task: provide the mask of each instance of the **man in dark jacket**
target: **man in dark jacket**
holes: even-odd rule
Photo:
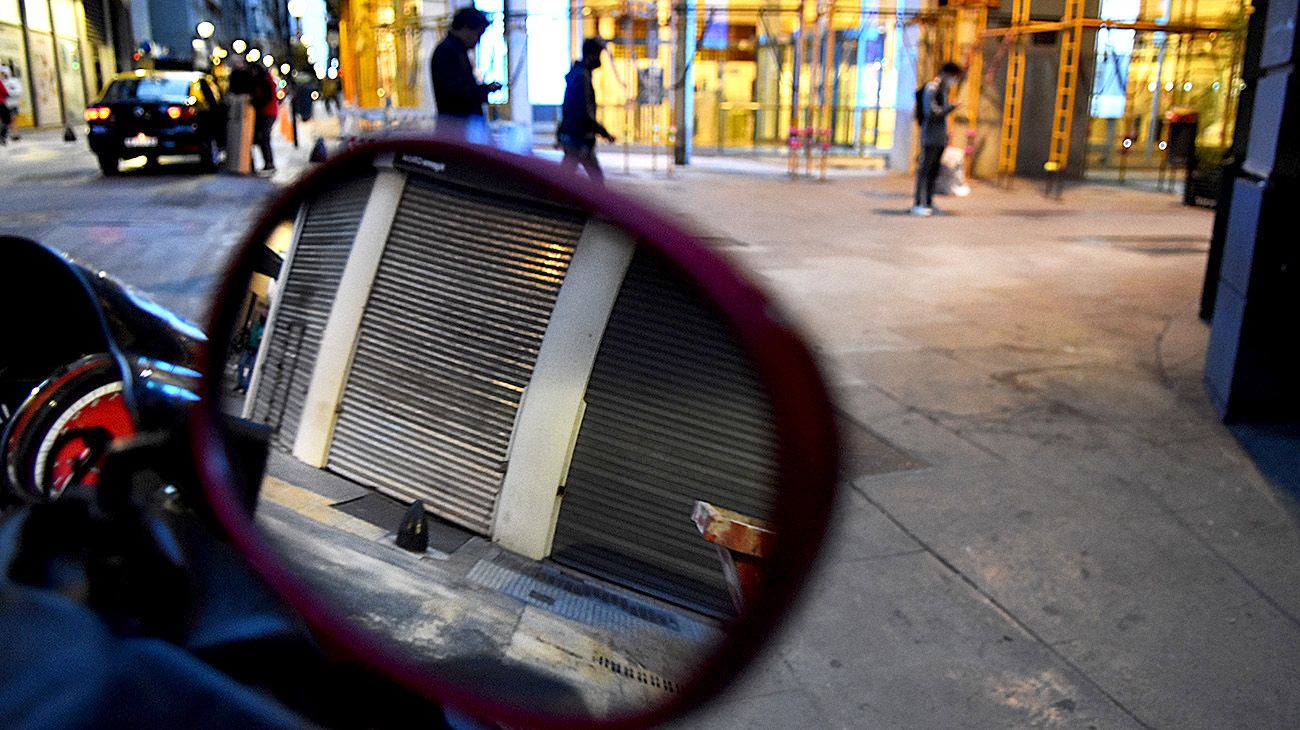
[[[918,95],[917,119],[920,129],[922,151],[918,166],[912,215],[928,216],[933,213],[933,194],[943,152],[948,143],[948,116],[959,106],[949,100],[963,74],[962,68],[953,62],[945,62],[938,75],[924,86]]]
[[[460,127],[485,123],[483,108],[489,94],[502,88],[500,83],[481,84],[476,78],[468,54],[477,44],[489,24],[487,16],[476,8],[468,7],[457,11],[453,17],[450,32],[436,47],[431,59],[431,77],[441,130],[451,126]]]
[[[575,62],[566,77],[567,84],[562,107],[562,119],[558,128],[558,140],[564,152],[563,167],[571,171],[581,164],[591,179],[599,183],[603,182],[603,174],[594,151],[597,134],[611,142],[616,140],[596,118],[597,105],[590,73],[601,66],[601,56],[605,46],[604,41],[598,38],[588,38],[582,44],[582,59]]]

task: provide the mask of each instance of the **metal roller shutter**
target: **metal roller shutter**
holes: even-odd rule
[[[642,251],[634,256],[599,350],[586,395],[586,411],[576,444],[553,543],[552,558],[560,563],[709,615],[724,616],[733,613],[716,548],[701,537],[690,518],[697,498],[758,518],[770,517],[776,475],[775,439],[769,402],[747,358],[707,304],[683,288],[663,266]]]
[[[82,4],[84,9],[85,17],[85,31],[88,40],[95,44],[105,44],[108,36],[104,0],[83,0]]]
[[[264,335],[265,357],[251,413],[252,420],[273,426],[276,430],[276,441],[284,450],[292,449],[302,410],[313,373],[320,341],[374,181],[372,176],[346,184],[325,194],[311,204],[302,221],[299,237],[278,300],[274,329]]]
[[[583,224],[578,214],[429,181],[414,175],[408,180],[365,312],[330,451],[329,468],[339,474],[407,500],[422,499],[435,514],[483,534],[489,533],[516,414]]]

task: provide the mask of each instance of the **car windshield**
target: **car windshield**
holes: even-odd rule
[[[109,103],[129,101],[158,102],[171,102],[184,103],[190,95],[190,83],[189,79],[145,77],[117,80],[112,83],[104,94],[103,103]]]

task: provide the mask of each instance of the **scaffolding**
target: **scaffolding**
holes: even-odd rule
[[[1233,45],[1233,68],[1226,91],[1228,102],[1223,111],[1220,134],[1221,143],[1226,144],[1229,122],[1234,115],[1236,92],[1236,65],[1240,60],[1240,42],[1244,34],[1244,22],[1205,22],[1198,14],[1198,0],[1174,0],[1178,6],[1169,8],[1170,18],[1124,21],[1085,16],[1083,0],[1066,0],[1063,15],[1059,21],[1032,20],[1030,0],[1014,0],[1009,26],[983,29],[981,37],[1001,40],[999,54],[1007,54],[1006,87],[999,135],[997,177],[1005,184],[1016,174],[1023,100],[1026,40],[1036,34],[1060,33],[1059,63],[1051,125],[1049,155],[1043,166],[1053,187],[1059,192],[1060,181],[1069,166],[1077,97],[1081,85],[1080,62],[1086,30],[1124,31],[1155,34],[1158,39],[1172,38],[1175,52],[1175,78],[1186,79],[1192,58],[1191,45],[1198,40],[1226,34]],[[1158,146],[1154,138],[1159,134],[1158,101],[1154,99],[1149,135],[1150,143],[1164,152],[1163,140]],[[1133,141],[1131,133],[1127,133],[1121,154],[1126,154]],[[1152,82],[1170,92],[1176,91],[1171,82]],[[1161,40],[1161,61],[1168,42]],[[1185,81],[1184,90],[1191,90]]]

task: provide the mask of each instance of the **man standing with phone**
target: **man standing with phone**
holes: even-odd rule
[[[913,208],[909,213],[919,216],[929,216],[933,214],[932,200],[943,152],[948,143],[948,116],[958,107],[949,100],[964,71],[959,65],[950,61],[943,64],[937,76],[918,90],[916,102],[916,117],[920,128],[922,151],[918,164]]]
[[[469,7],[458,10],[453,16],[450,31],[434,50],[431,62],[431,76],[440,129],[462,137],[473,127],[485,133],[486,121],[483,108],[489,94],[502,88],[500,83],[481,84],[476,78],[468,54],[478,43],[490,23],[487,16],[476,8]]]

